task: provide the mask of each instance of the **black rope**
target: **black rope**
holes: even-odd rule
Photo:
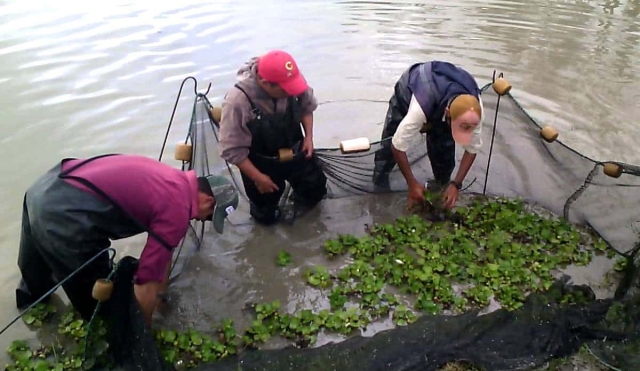
[[[106,252],[110,252],[114,254],[109,258],[112,265],[115,258],[116,252],[114,248],[110,247],[104,249],[98,253],[93,257],[87,261],[57,284],[51,289],[30,305],[10,322],[0,331],[0,336],[11,326],[19,319],[23,316],[36,305],[52,294],[61,286],[74,276],[80,271],[95,260],[102,254]],[[91,326],[91,321],[88,325]]]

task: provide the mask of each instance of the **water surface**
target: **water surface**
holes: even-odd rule
[[[85,157],[108,152],[135,153],[157,158],[180,83],[187,75],[196,77],[202,90],[211,82],[210,100],[217,105],[234,82],[236,69],[247,59],[273,48],[284,48],[294,55],[321,102],[338,101],[321,105],[315,117],[316,146],[336,146],[339,140],[362,134],[377,140],[386,108],[385,102],[343,102],[348,99],[387,100],[398,77],[413,62],[442,58],[466,67],[483,86],[497,69],[514,85],[513,93],[535,118],[561,129],[563,141],[593,158],[639,163],[638,142],[640,131],[635,118],[640,112],[637,84],[640,30],[640,1],[433,0],[424,4],[408,1],[305,1],[301,0],[247,1],[116,1],[93,3],[6,0],[0,3],[0,79],[4,93],[0,98],[0,154],[5,160],[0,185],[0,238],[2,242],[0,320],[3,324],[15,317],[14,290],[19,278],[16,262],[22,197],[26,187],[63,157]],[[284,242],[294,250],[296,268],[318,261],[318,245],[337,231],[360,233],[363,223],[388,220],[400,213],[404,201],[400,196],[377,199],[330,201],[291,227],[268,229],[253,226],[248,218],[238,215],[239,224],[230,234],[219,238],[209,233],[201,256],[189,266],[190,273],[176,286],[184,297],[179,307],[189,315],[183,318],[201,325],[235,313],[245,300],[290,300],[292,306],[313,304],[316,293],[302,289],[297,269],[286,272],[275,267],[271,258]],[[188,82],[176,116],[164,161],[179,166],[172,158],[173,144],[185,138],[194,90]],[[20,322],[0,337],[0,347],[4,349],[13,338],[33,336]],[[122,254],[139,254],[144,236],[116,242]]]

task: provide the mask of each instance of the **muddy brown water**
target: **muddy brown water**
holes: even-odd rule
[[[594,158],[640,163],[640,155],[636,150],[640,135],[637,80],[640,32],[640,1],[508,1],[504,0],[442,1],[317,1],[277,0],[268,3],[257,1],[153,1],[81,3],[67,0],[54,2],[9,0],[0,2],[0,80],[4,92],[0,98],[0,153],[5,160],[0,190],[1,285],[0,323],[7,323],[18,313],[14,306],[14,290],[19,278],[16,262],[23,191],[39,176],[62,157],[83,157],[109,152],[134,153],[157,157],[181,80],[190,75],[198,78],[200,90],[212,83],[209,99],[218,105],[227,89],[232,86],[237,68],[248,58],[275,47],[291,51],[322,103],[315,119],[315,145],[336,147],[338,140],[364,135],[377,140],[387,104],[378,102],[346,102],[350,99],[387,100],[397,77],[412,62],[442,58],[465,66],[483,86],[497,68],[514,85],[513,94],[537,120],[551,123],[562,131],[564,142]],[[224,237],[209,231],[202,249],[172,288],[172,315],[158,320],[167,325],[193,325],[203,330],[225,316],[242,320],[241,308],[246,301],[280,300],[288,310],[329,305],[313,290],[307,288],[299,274],[309,264],[325,264],[319,248],[325,239],[339,233],[364,233],[364,223],[389,221],[403,212],[403,195],[330,200],[289,227],[264,228],[252,224],[244,207],[234,215]],[[175,119],[164,161],[179,166],[172,158],[173,144],[184,138],[189,120],[193,87],[189,82]],[[597,282],[610,266],[605,260],[596,260],[590,269],[575,273],[576,281]],[[0,337],[0,348],[5,349],[12,339],[36,336],[19,322]],[[120,254],[139,255],[145,236],[114,242]],[[293,267],[284,269],[274,266],[275,253],[285,247],[293,254]],[[366,333],[389,327],[387,322]],[[0,352],[0,364],[7,356]]]

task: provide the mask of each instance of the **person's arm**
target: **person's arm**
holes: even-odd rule
[[[302,117],[302,124],[304,128],[305,134],[301,149],[305,154],[305,158],[311,158],[313,154],[314,149],[313,136],[313,112]]]
[[[247,126],[247,124],[251,118],[250,107],[246,107],[249,103],[240,100],[237,93],[233,92],[226,97],[227,102],[223,103],[220,124],[220,134],[218,151],[222,159],[236,166],[248,159],[249,149],[251,145],[252,137],[251,133]]]
[[[477,153],[480,149],[482,143],[480,135],[481,127],[480,123],[474,132],[472,142],[468,145],[463,147],[465,151],[462,157],[458,171],[453,181],[451,181],[456,183],[456,186],[450,183],[445,189],[443,197],[443,206],[448,209],[453,207],[457,203],[459,191],[457,187],[462,187],[465,178],[475,160]]]
[[[152,316],[157,304],[158,296],[161,289],[161,283],[158,282],[151,281],[140,285],[134,285],[134,292],[142,313],[145,324],[147,327],[151,328],[152,324]]]
[[[165,277],[160,289],[159,296],[166,294],[168,286],[169,279],[171,271],[172,262],[170,260],[167,264],[165,271]]]
[[[462,157],[458,171],[454,179],[456,183],[461,185],[469,171],[474,162],[477,155],[470,153],[465,150],[465,151]]]
[[[153,314],[159,301],[159,294],[166,292],[170,268],[172,261],[172,252],[152,235],[148,234],[147,241],[140,257],[135,279],[134,290],[135,295],[147,326],[151,327]],[[187,233],[190,219],[190,205],[185,207],[176,207],[181,201],[170,198],[164,200],[163,205],[156,205],[159,214],[150,223],[149,228],[171,247],[177,246]]]
[[[257,182],[264,174],[257,169],[248,157],[246,157],[246,158],[237,164],[236,164],[241,171],[247,176],[255,182]]]
[[[419,183],[412,172],[406,153],[410,146],[420,134],[420,130],[426,121],[426,117],[414,96],[412,96],[407,113],[400,123],[391,141],[392,154],[408,186],[411,186]]]
[[[419,183],[415,177],[412,171],[405,151],[399,151],[392,143],[392,150],[393,156],[406,182],[409,187],[417,183]]]
[[[313,136],[313,114],[318,106],[318,102],[314,92],[313,88],[309,87],[304,93],[299,96],[299,100],[300,108],[302,116],[302,125],[304,129],[305,134],[305,138],[312,140]]]
[[[306,152],[306,157],[309,158],[313,155],[313,124],[314,119],[313,112],[317,109],[318,105],[313,89],[310,86],[304,93],[299,96],[299,100],[302,117],[301,121],[305,135],[302,147],[302,151]]]
[[[305,115],[302,118],[301,122],[304,129],[305,135],[305,139],[313,141],[313,113],[309,113]]]

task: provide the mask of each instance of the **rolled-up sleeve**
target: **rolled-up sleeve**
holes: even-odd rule
[[[236,165],[244,160],[248,157],[252,139],[252,135],[247,126],[247,124],[250,119],[250,113],[240,102],[228,102],[223,105],[220,126],[219,155],[225,160],[232,164]]]
[[[393,146],[399,151],[406,152],[415,140],[420,137],[420,130],[426,122],[426,117],[415,97],[412,95],[407,113],[400,123],[392,139]]]
[[[478,125],[477,125],[472,134],[471,142],[467,145],[462,147],[465,151],[472,154],[476,154],[480,152],[482,145],[483,147],[482,132],[482,128],[484,123],[485,117],[485,112],[482,100],[483,99],[479,98],[481,109],[481,118]]]
[[[299,96],[299,101],[302,115],[305,116],[312,113],[316,110],[318,106],[318,102],[314,92],[313,88],[309,87],[304,93]]]

